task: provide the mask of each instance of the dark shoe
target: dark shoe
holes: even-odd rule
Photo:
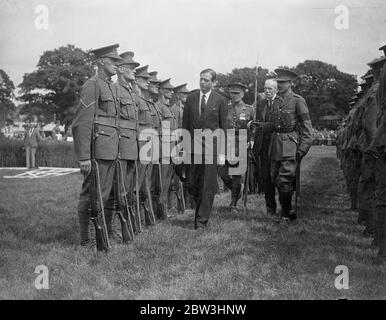
[[[296,215],[294,210],[291,210],[289,214],[289,217],[290,221],[295,221],[297,219],[297,215]]]

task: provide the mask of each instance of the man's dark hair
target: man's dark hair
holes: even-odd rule
[[[215,81],[217,76],[215,71],[213,69],[207,68],[209,69],[206,69],[200,72],[200,75],[204,73],[210,73],[211,75],[211,81]]]

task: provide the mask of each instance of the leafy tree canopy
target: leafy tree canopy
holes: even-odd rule
[[[72,45],[67,45],[53,50],[44,52],[40,58],[35,71],[25,74],[23,78],[23,82],[19,85],[21,95],[19,99],[26,103],[21,110],[22,114],[42,116],[48,120],[52,120],[54,114],[56,114],[57,119],[61,121],[67,122],[71,121],[74,110],[79,94],[80,89],[84,83],[93,73],[91,54],[80,49]]]
[[[12,81],[4,70],[0,69],[0,127],[4,126],[5,122],[10,119],[10,117],[15,109],[15,106],[13,101],[14,97],[13,91],[15,87]]]
[[[309,107],[311,118],[314,124],[318,123],[320,116],[340,114],[345,114],[349,111],[348,107],[348,103],[356,92],[358,84],[355,76],[338,70],[336,66],[321,61],[313,60],[307,60],[290,69],[286,66],[278,66],[281,68],[286,68],[295,71],[299,76],[294,82],[294,86],[293,90],[305,98]],[[245,95],[244,100],[246,103],[253,104],[254,100],[255,83],[256,75],[256,67],[234,69],[231,73],[218,75],[218,81],[217,85],[220,91],[226,92],[226,86],[235,81],[240,81],[249,87],[248,91]],[[257,92],[263,92],[264,82],[267,78],[274,78],[274,74],[270,73],[268,69],[259,67],[257,75]]]

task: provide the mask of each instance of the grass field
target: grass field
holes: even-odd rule
[[[370,240],[362,237],[363,228],[356,224],[357,214],[349,210],[349,202],[345,192],[344,182],[336,160],[334,147],[314,147],[304,161],[302,171],[302,195],[300,203],[300,218],[297,223],[289,226],[275,224],[273,220],[265,215],[263,198],[255,195],[249,196],[248,211],[244,213],[240,202],[240,213],[231,213],[227,208],[229,201],[229,193],[217,196],[209,227],[206,231],[193,231],[193,211],[147,229],[131,245],[117,245],[108,255],[95,253],[78,246],[78,223],[76,209],[81,178],[78,174],[42,179],[3,179],[4,175],[17,174],[6,170],[0,170],[0,299],[336,299],[342,297],[353,299],[386,299],[386,269],[372,266],[371,261],[377,252],[370,246]],[[346,265],[349,270],[349,290],[337,290],[334,285],[335,277],[334,270],[337,265]],[[46,265],[49,269],[49,290],[37,290],[34,285],[36,275],[34,271],[37,265]]]

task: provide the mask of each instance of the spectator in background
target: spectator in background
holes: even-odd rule
[[[68,142],[72,142],[73,140],[72,131],[72,127],[73,126],[69,125],[68,126],[66,133],[64,137],[64,140]]]
[[[54,140],[57,141],[61,141],[62,139],[62,135],[60,131],[60,122],[58,121],[55,122],[55,127],[54,127],[52,132]]]
[[[36,151],[38,146],[38,142],[45,140],[41,135],[39,130],[39,126],[40,125],[31,123],[31,124],[27,126],[24,139],[24,147],[26,154],[26,167],[29,168],[39,168],[36,166],[35,159]]]

